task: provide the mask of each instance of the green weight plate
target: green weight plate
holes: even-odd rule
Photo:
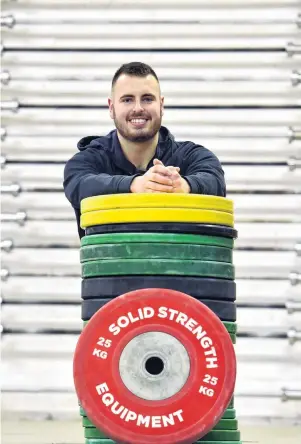
[[[94,426],[89,419],[86,416],[82,418],[82,426],[84,427],[91,428],[91,427],[95,428],[95,424]]]
[[[207,441],[199,440],[192,443],[193,444],[201,443],[204,444],[242,444],[242,441],[238,440],[232,441],[223,441],[225,440],[219,441]]]
[[[199,440],[196,442],[210,441],[210,440],[214,441],[218,441],[219,443],[222,441],[237,440],[235,441],[240,440],[240,432],[236,430],[213,430]],[[87,428],[85,428],[85,430],[84,434],[85,438],[106,438],[103,433],[99,430],[95,428],[91,427]]]
[[[232,264],[210,261],[182,260],[169,259],[157,260],[145,259],[141,260],[135,259],[117,259],[115,260],[100,260],[89,262],[82,264],[82,277],[85,278],[97,276],[114,275],[170,275],[193,276],[204,276],[231,279],[233,280],[235,276],[234,267]]]
[[[87,438],[107,438],[105,434],[98,429],[91,427],[87,428],[85,428],[84,433],[84,437]]]
[[[236,430],[213,430],[210,432],[202,438],[197,441],[198,442],[209,441],[227,441],[231,440],[232,441],[234,440],[239,441],[240,439],[240,431]],[[84,434],[85,438],[106,438],[106,437],[101,431],[97,429],[92,427],[87,427],[89,428],[85,428]]]
[[[82,407],[80,407],[80,414],[81,416],[86,417],[86,414]]]
[[[223,323],[229,333],[236,334],[237,332],[237,324],[233,322],[225,322]]]
[[[86,439],[85,440],[85,444],[116,444],[116,442],[110,439],[105,438],[101,439],[94,438],[88,439],[90,438]]]
[[[227,408],[228,409],[233,409],[234,407],[234,398],[233,396]]]
[[[235,322],[230,322],[224,321],[223,323],[226,328],[226,329],[230,335],[231,336],[235,336],[236,338],[236,335],[234,331],[232,330],[235,330],[235,327],[232,326],[236,325]]]
[[[236,410],[234,409],[230,409],[230,408],[225,411],[223,417],[222,415],[222,419],[235,419],[236,417]]]
[[[194,260],[211,261],[231,263],[233,262],[233,251],[230,249],[222,247],[202,245],[188,244],[172,244],[164,243],[160,244],[142,243],[138,244],[132,243],[126,243],[122,244],[91,245],[80,248],[80,262],[83,263],[89,261],[108,259],[168,259],[189,260]]]
[[[199,440],[200,442],[207,441],[239,441],[240,439],[240,431],[236,430],[212,430],[207,434]]]
[[[231,338],[233,344],[236,344],[236,335],[232,334],[230,334],[230,338]]]
[[[215,236],[205,236],[194,234],[161,233],[110,233],[112,234],[91,235],[82,237],[81,242],[81,246],[102,244],[129,243],[147,243],[190,244],[209,245],[223,247],[233,249],[234,245],[234,239],[226,238]]]
[[[110,439],[105,438],[101,439],[94,438],[88,439],[90,438],[86,439],[85,440],[85,444],[116,444],[116,442]]]
[[[237,430],[238,428],[238,423],[237,419],[221,419],[213,428],[213,430]]]

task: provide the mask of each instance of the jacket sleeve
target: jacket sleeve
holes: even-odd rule
[[[184,173],[183,177],[187,180],[191,188],[191,193],[198,194],[213,195],[226,197],[226,186],[224,174],[221,164],[217,157],[210,151],[204,147],[195,145],[193,149],[189,150],[188,156],[184,158]]]
[[[137,175],[132,176],[118,175],[111,175],[106,173],[105,162],[96,153],[90,152],[78,152],[66,164],[64,170],[64,179],[63,184],[65,195],[75,209],[79,209],[81,200],[88,197],[99,195],[125,193],[129,193],[131,182]]]

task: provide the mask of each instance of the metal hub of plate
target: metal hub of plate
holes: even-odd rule
[[[190,371],[190,360],[187,351],[181,342],[171,335],[161,332],[147,332],[135,337],[126,345],[121,354],[119,364],[120,377],[127,388],[134,394],[142,399],[155,400],[161,400],[166,399],[174,395],[180,391],[186,382]]]

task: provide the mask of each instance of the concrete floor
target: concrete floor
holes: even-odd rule
[[[1,444],[84,444],[84,440],[82,427],[80,421],[3,421],[1,429]],[[240,423],[240,428],[243,443],[258,444],[301,444],[301,426],[296,427],[280,426],[263,426],[245,425]]]

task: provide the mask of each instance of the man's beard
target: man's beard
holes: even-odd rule
[[[114,113],[114,120],[115,126],[118,131],[123,138],[131,142],[146,142],[154,138],[158,132],[161,126],[162,118],[162,114],[161,116],[151,120],[151,124],[149,128],[134,129],[130,129],[127,122],[121,122],[116,118],[115,111]],[[143,116],[134,116],[138,118]]]

